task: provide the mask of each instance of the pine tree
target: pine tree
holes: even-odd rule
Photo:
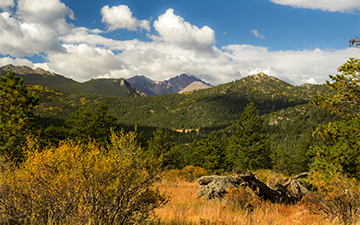
[[[271,168],[272,163],[271,158],[270,144],[270,140],[264,129],[263,124],[264,121],[262,117],[258,115],[258,111],[256,106],[251,102],[245,107],[244,111],[241,115],[240,119],[237,123],[237,130],[233,134],[230,139],[230,144],[227,153],[227,161],[230,166],[230,169],[240,169],[241,171],[245,171],[249,170],[251,171],[262,168]]]
[[[23,147],[26,146],[26,137],[32,132],[34,116],[31,111],[38,103],[38,98],[31,94],[26,88],[21,77],[15,77],[15,73],[8,71],[6,76],[0,78],[0,152],[6,159],[17,163],[21,162],[23,158],[22,151]]]
[[[180,153],[178,148],[174,148],[175,144],[172,140],[173,138],[170,134],[168,130],[164,130],[160,128],[153,132],[153,136],[150,140],[148,146],[148,152],[152,153],[156,157],[162,157],[162,167],[164,168],[168,168],[173,169],[179,167],[179,164],[181,164],[181,153]]]
[[[171,140],[172,138],[170,135],[169,131],[158,128],[153,132],[153,136],[150,140],[148,145],[148,149],[149,149],[154,153],[156,157],[159,157],[163,154],[169,152],[172,147],[174,146],[174,144]]]
[[[188,165],[198,166],[204,168],[209,174],[213,173],[217,174],[221,174],[226,168],[224,156],[224,152],[221,148],[221,144],[219,140],[215,137],[210,134],[207,138],[200,141],[194,140],[193,144],[189,150],[189,154],[187,160]]]
[[[341,115],[348,118],[360,118],[360,88],[359,90],[360,76],[359,74],[360,70],[360,59],[350,58],[348,61],[338,68],[339,73],[334,76],[329,74],[329,76],[332,80],[332,82],[326,80],[326,85],[337,92],[335,95],[323,95],[325,96],[318,95],[314,96],[311,103],[315,106],[322,109],[326,108],[333,113]]]
[[[96,111],[91,108],[82,109],[70,115],[65,124],[70,128],[69,133],[69,137],[75,140],[79,140],[85,144],[89,142],[89,138],[95,139],[97,143],[104,146],[109,139],[110,135],[110,128],[116,128],[116,118],[112,116],[108,115],[107,110],[108,112],[108,106],[104,104],[100,104]]]

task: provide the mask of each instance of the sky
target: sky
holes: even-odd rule
[[[98,78],[129,78],[136,75],[144,75],[155,81],[165,80],[183,73],[197,77],[213,85],[221,84],[262,72],[296,85],[307,83],[321,84],[329,79],[329,74],[336,74],[338,67],[343,64],[351,57],[360,58],[360,49],[350,48],[348,40],[360,36],[360,0],[198,0],[37,0],[0,0],[0,67],[8,64],[29,66],[34,69],[39,67],[65,76],[81,82]]]

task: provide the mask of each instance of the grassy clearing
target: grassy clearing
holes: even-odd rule
[[[245,225],[260,224],[272,225],[281,224],[281,225],[300,224],[304,225],[309,224],[317,224],[322,225],[335,224],[339,224],[339,221],[335,220],[330,221],[321,215],[316,215],[311,213],[308,207],[303,203],[292,205],[274,204],[266,202],[255,201],[251,202],[254,206],[253,210],[241,210],[231,205],[216,200],[212,201],[208,201],[196,198],[195,193],[199,189],[199,185],[195,182],[190,182],[182,180],[164,180],[158,184],[161,192],[166,192],[170,197],[168,204],[161,208],[156,210],[156,214],[160,220],[162,224],[170,225],[171,224],[205,224],[222,224],[226,225],[239,224]]]

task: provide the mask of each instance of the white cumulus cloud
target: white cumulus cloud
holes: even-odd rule
[[[44,52],[62,52],[65,50],[59,42],[59,36],[68,32],[69,32],[73,25],[66,22],[66,17],[74,19],[74,15],[72,10],[59,0],[16,0],[17,6],[14,10],[5,11],[0,14],[0,54],[14,56],[12,57],[30,56]],[[15,1],[1,0],[1,6],[15,6]]]
[[[107,24],[109,30],[125,29],[133,31],[137,31],[139,29],[143,29],[147,31],[150,31],[150,22],[147,20],[139,20],[135,18],[132,14],[133,14],[128,6],[124,5],[120,5],[111,7],[111,8],[107,5],[101,9],[102,21],[102,22]]]
[[[161,41],[144,42],[137,40],[120,41],[102,37],[98,32],[83,28],[79,28],[61,40],[70,44],[66,54],[58,54],[48,57],[49,61],[47,65],[62,74],[66,74],[78,80],[84,80],[92,78],[103,77],[111,78],[120,77],[128,78],[135,75],[144,75],[154,80],[164,80],[182,73],[194,75],[214,85],[232,81],[239,78],[261,72],[277,77],[293,84],[312,83],[324,83],[329,74],[335,74],[337,67],[345,63],[347,59],[358,55],[358,50],[354,48],[332,51],[325,51],[320,49],[297,51],[271,51],[265,47],[246,45],[229,45],[219,49],[212,45],[213,55],[197,53],[191,49],[187,49],[176,43]],[[105,62],[109,62],[106,67],[96,68]],[[86,50],[80,55],[80,47]],[[92,59],[98,54],[97,60]],[[121,51],[115,55],[111,53]],[[81,69],[77,68],[80,64]]]
[[[32,68],[35,69],[34,63],[28,60],[29,59],[18,58],[4,57],[5,58],[0,58],[0,66],[2,66],[6,65],[11,64],[15,66],[20,66],[24,65]]]
[[[158,17],[158,20],[154,21],[154,27],[164,41],[170,43],[177,45],[186,49],[191,49],[203,51],[212,51],[211,45],[216,42],[214,30],[207,26],[200,28],[187,22],[181,17],[174,14],[174,9],[168,9],[166,12]],[[160,38],[156,40],[161,40]]]
[[[223,49],[233,61],[241,74],[245,76],[258,73],[259,72],[263,72],[269,75],[272,75],[293,84],[300,84],[310,82],[324,83],[325,81],[329,79],[329,74],[336,74],[337,68],[346,62],[349,58],[358,56],[358,49],[350,48],[334,51],[324,51],[317,49],[313,50],[293,51],[271,51],[264,47],[259,47],[248,45],[230,45],[223,48]]]
[[[360,10],[360,4],[359,0],[270,0],[271,2],[282,5],[288,5],[297,8],[302,8],[317,9],[325,11],[329,11],[333,12],[337,11],[345,13],[359,12]]]
[[[116,69],[121,70],[123,67],[123,62],[111,51],[103,48],[95,47],[88,46],[87,44],[81,44],[77,45],[65,45],[66,52],[62,53],[53,53],[48,55],[47,59],[49,62],[35,65],[53,71],[57,73],[64,74],[78,81],[84,81],[88,80],[92,78],[96,78],[111,71]]]
[[[0,13],[0,54],[6,55],[10,55],[15,57],[26,56],[31,56],[40,52],[58,51],[62,51],[64,50],[57,40],[57,32],[39,24],[31,23],[24,23],[11,16],[8,12]]]
[[[67,17],[74,19],[74,14],[72,10],[59,0],[18,0],[17,4],[18,4],[16,15],[22,22],[38,24],[55,30],[60,33],[64,33],[68,32],[72,25],[67,23],[65,19]]]

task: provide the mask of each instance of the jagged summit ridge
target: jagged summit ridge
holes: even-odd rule
[[[177,93],[179,92],[195,81],[207,85],[209,85],[204,82],[196,77],[185,74],[181,74],[181,75],[168,79],[170,80],[158,81],[154,81],[142,75],[138,75],[127,79],[127,81],[133,85],[136,88],[144,93],[148,96],[160,95],[173,93]]]

